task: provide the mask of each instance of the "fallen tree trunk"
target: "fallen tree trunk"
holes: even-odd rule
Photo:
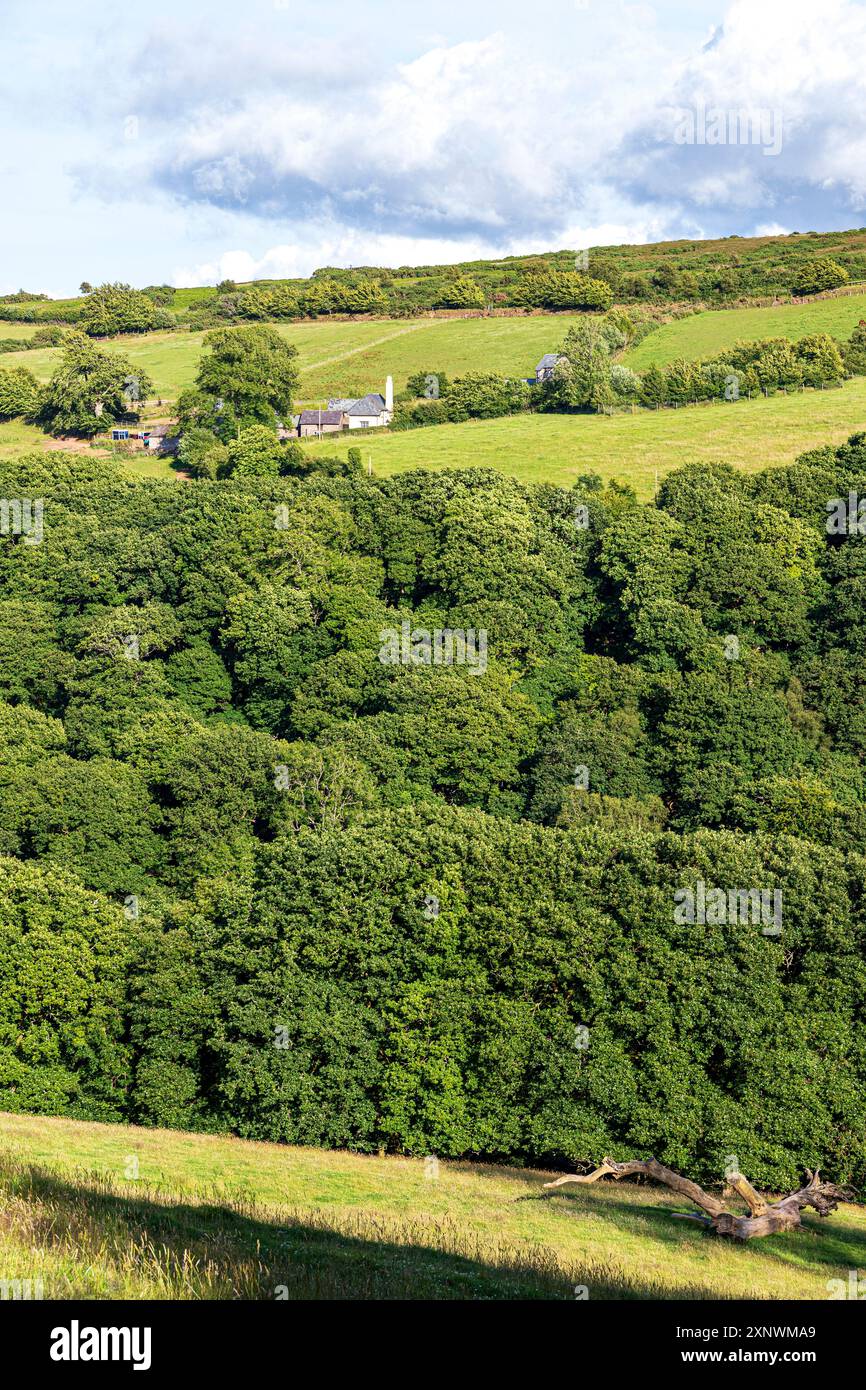
[[[651,1178],[694,1202],[702,1211],[691,1213],[673,1213],[677,1217],[696,1221],[719,1234],[742,1240],[798,1229],[801,1224],[801,1211],[810,1206],[823,1218],[832,1213],[840,1202],[853,1201],[856,1195],[849,1189],[821,1181],[818,1171],[813,1174],[807,1169],[808,1182],[804,1187],[773,1203],[760,1195],[743,1175],[737,1173],[728,1179],[729,1184],[745,1202],[749,1209],[749,1216],[729,1212],[721,1199],[705,1191],[699,1185],[652,1159],[620,1162],[606,1157],[593,1172],[583,1175],[569,1174],[543,1186],[548,1189],[571,1183],[591,1183],[607,1175],[615,1179],[637,1174]]]

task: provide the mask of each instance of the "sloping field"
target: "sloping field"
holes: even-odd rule
[[[652,496],[657,478],[690,461],[728,462],[751,473],[766,466],[786,464],[811,447],[842,442],[852,433],[866,428],[866,378],[855,378],[838,388],[729,404],[723,402],[611,417],[530,414],[401,432],[360,431],[307,444],[313,452],[344,457],[349,447],[360,447],[365,468],[371,461],[374,474],[386,475],[415,468],[491,467],[526,482],[571,486],[578,474],[590,471],[631,484],[643,500]],[[39,429],[15,421],[0,425],[0,457],[46,448],[49,441]],[[136,453],[128,458],[129,471],[142,476],[176,478],[178,474],[169,461]]]
[[[394,376],[395,391],[404,388],[407,377],[417,371],[444,371],[453,376],[472,370],[486,370],[530,378],[542,353],[555,350],[576,318],[573,314],[475,319],[386,320],[336,323],[320,322],[278,326],[281,334],[298,347],[301,370],[300,399],[313,402],[335,395],[362,394],[369,390],[383,391],[387,374]],[[165,399],[174,399],[179,391],[193,383],[202,349],[202,333],[156,333],[105,341],[105,346],[122,352],[153,375],[157,391]],[[16,365],[28,365],[43,381],[49,378],[58,354],[56,349],[37,349],[12,355]]]
[[[592,1299],[667,1298],[826,1299],[828,1282],[866,1264],[866,1212],[846,1205],[825,1222],[806,1214],[803,1232],[734,1246],[671,1217],[688,1206],[664,1189],[623,1183],[542,1190],[552,1173],[434,1159],[368,1156],[167,1131],[0,1114],[0,1188],[5,1213],[0,1229],[0,1279],[41,1280],[44,1298],[519,1298],[574,1300],[577,1285]]]
[[[739,339],[751,340],[785,335],[793,340],[815,332],[828,332],[839,338],[847,338],[860,319],[866,317],[866,290],[863,294],[847,295],[800,304],[704,312],[664,325],[648,336],[622,358],[626,364],[636,370],[644,370],[654,362],[662,366],[677,358],[692,360],[720,353]]]
[[[22,323],[0,320],[0,339],[26,339],[31,337],[37,332],[40,325]],[[2,365],[2,358],[3,354],[0,358],[0,365]]]
[[[453,376],[473,370],[487,370],[517,377],[531,377],[541,354],[557,349],[578,315],[558,314],[510,317],[314,322],[278,325],[278,331],[298,347],[301,371],[300,404],[324,402],[329,396],[361,394],[369,390],[384,390],[385,377],[391,373],[398,392],[413,372],[442,370]],[[716,354],[738,339],[786,335],[793,338],[824,330],[846,338],[866,312],[866,292],[799,305],[704,312],[659,328],[623,358],[627,364],[638,370],[679,357],[694,358]],[[107,340],[106,346],[122,352],[153,375],[158,395],[169,401],[193,382],[203,347],[203,333],[162,333]],[[0,357],[0,366],[25,365],[46,381],[58,356],[58,349],[35,349]],[[0,336],[27,337],[35,330],[29,325],[0,325]]]
[[[749,472],[790,462],[811,447],[844,441],[851,433],[866,428],[866,378],[855,378],[838,388],[728,403],[718,403],[613,416],[531,414],[385,434],[361,432],[309,444],[315,452],[343,456],[351,445],[361,446],[364,466],[371,460],[374,473],[385,475],[413,468],[493,467],[522,481],[570,486],[579,474],[590,471],[631,484],[643,500],[652,496],[656,479],[690,461],[728,462]]]

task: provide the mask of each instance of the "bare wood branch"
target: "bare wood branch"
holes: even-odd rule
[[[569,1174],[551,1182],[544,1184],[544,1188],[553,1188],[568,1183],[591,1183],[610,1172],[619,1177],[605,1161],[591,1173],[585,1175]]]
[[[592,1183],[607,1175],[615,1179],[638,1174],[651,1178],[693,1201],[706,1214],[680,1212],[671,1214],[677,1219],[692,1220],[709,1227],[719,1234],[743,1240],[800,1228],[802,1209],[810,1206],[823,1218],[832,1213],[840,1202],[855,1201],[855,1194],[849,1189],[821,1181],[817,1169],[814,1174],[807,1170],[807,1182],[804,1187],[775,1202],[768,1202],[741,1173],[729,1179],[730,1185],[750,1208],[748,1217],[728,1211],[722,1201],[695,1183],[661,1164],[656,1159],[617,1161],[606,1156],[594,1171],[585,1175],[569,1174],[543,1185],[547,1190],[568,1183]]]
[[[637,1174],[648,1176],[686,1197],[714,1217],[724,1211],[723,1202],[706,1192],[695,1183],[658,1163],[654,1158],[646,1161],[632,1160],[621,1162],[605,1157],[599,1167],[591,1174],[583,1176],[571,1175],[544,1186],[549,1187],[558,1186],[567,1181],[587,1182],[594,1181],[608,1173],[616,1179]]]
[[[753,1187],[749,1181],[742,1174],[738,1173],[728,1178],[729,1185],[745,1200],[752,1216],[761,1216],[768,1210],[768,1204]]]

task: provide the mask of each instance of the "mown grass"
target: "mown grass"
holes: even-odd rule
[[[472,370],[487,370],[517,377],[531,377],[541,354],[558,349],[578,314],[467,319],[367,320],[352,322],[314,322],[278,325],[278,331],[298,348],[301,373],[299,405],[323,403],[330,396],[383,391],[386,375],[392,375],[398,392],[413,372],[442,370],[453,376]],[[627,364],[642,370],[652,362],[712,355],[740,338],[755,338],[786,334],[794,338],[819,330],[845,337],[866,313],[866,293],[800,305],[705,312],[668,324],[655,331],[623,358]],[[168,402],[193,383],[203,347],[203,333],[161,332],[106,340],[105,346],[124,353],[153,377],[158,395]],[[17,365],[28,365],[40,379],[47,380],[58,357],[58,349],[33,349],[7,356]],[[30,336],[33,326],[9,324],[9,336]]]
[[[365,469],[369,461],[376,476],[416,469],[491,467],[524,482],[571,486],[578,475],[590,471],[631,484],[643,500],[653,497],[656,479],[689,462],[725,462],[749,472],[793,461],[800,453],[819,445],[843,442],[851,433],[866,428],[866,378],[855,378],[838,388],[727,403],[723,402],[613,416],[529,414],[400,432],[355,432],[314,442],[306,446],[317,453],[345,456],[348,447],[361,447]]]
[[[0,339],[26,339],[33,336],[41,325],[0,320]],[[0,353],[0,362],[7,355]]]
[[[0,1118],[0,1279],[41,1279],[45,1298],[257,1298],[574,1299],[576,1286],[585,1285],[590,1299],[677,1298],[826,1298],[827,1281],[866,1267],[866,1213],[846,1205],[826,1222],[807,1217],[804,1231],[738,1247],[671,1217],[683,1204],[656,1187],[607,1184],[545,1192],[546,1172],[442,1161],[434,1177],[424,1159],[365,1156],[174,1132],[4,1114]]]
[[[279,333],[298,348],[301,373],[299,398],[302,403],[324,402],[329,396],[384,391],[386,375],[392,374],[396,391],[403,388],[409,375],[420,370],[442,370],[453,376],[471,370],[486,370],[530,378],[542,353],[556,349],[577,316],[564,314],[510,318],[387,320],[330,323],[326,321],[278,325]],[[122,352],[153,377],[158,395],[173,401],[181,390],[193,383],[203,348],[203,333],[152,333],[105,340],[105,347]],[[50,377],[59,349],[35,349],[12,355],[17,365],[27,365],[43,381]]]
[[[861,318],[866,317],[866,292],[800,304],[703,312],[661,326],[625,355],[623,361],[635,370],[646,370],[653,362],[664,365],[677,358],[694,359],[720,354],[739,339],[750,340],[781,336],[795,340],[810,333],[827,332],[841,339],[849,337]]]
[[[693,461],[729,463],[748,472],[789,463],[809,448],[843,442],[851,433],[866,428],[866,378],[855,378],[838,388],[757,399],[613,416],[530,414],[401,432],[359,431],[308,443],[311,452],[344,457],[350,447],[360,447],[365,469],[370,461],[374,475],[383,476],[418,468],[432,469],[490,467],[526,483],[551,483],[569,488],[579,474],[590,471],[631,484],[643,501],[652,497],[657,483],[671,470]],[[47,438],[39,429],[11,422],[0,425],[0,458],[46,448]],[[137,476],[177,480],[177,471],[170,461],[136,451],[125,459],[126,467]]]

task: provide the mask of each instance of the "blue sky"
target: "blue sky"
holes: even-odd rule
[[[2,0],[0,160],[5,215],[0,220],[0,288],[73,293],[82,279],[205,285],[219,278],[306,274],[321,264],[408,264],[624,241],[852,227],[866,224],[866,8],[852,0],[753,0],[619,5],[615,0],[562,0],[554,7],[499,0],[437,0],[436,4],[278,0],[151,1],[139,10],[82,0]]]

